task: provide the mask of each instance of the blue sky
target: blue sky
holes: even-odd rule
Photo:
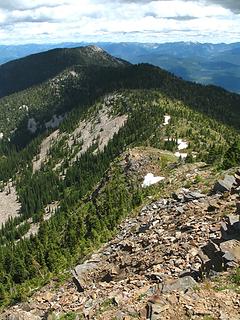
[[[153,42],[191,41],[200,42],[210,42],[214,43],[223,42],[227,43],[240,41],[240,0],[157,0],[153,1],[143,0],[136,1],[126,0],[6,0],[0,0],[0,44],[48,43],[72,41],[109,41],[120,42],[124,41]]]

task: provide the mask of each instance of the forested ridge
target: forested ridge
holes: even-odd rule
[[[28,120],[34,118],[37,125],[36,132],[29,135],[33,137],[44,131],[46,128],[45,124],[55,115],[63,115],[76,108],[84,108],[92,104],[94,100],[106,93],[120,89],[159,89],[170,98],[182,101],[191,108],[204,113],[213,118],[235,127],[239,130],[239,114],[240,96],[213,86],[203,86],[184,81],[165,71],[147,64],[142,64],[122,67],[118,68],[109,66],[103,67],[96,65],[85,66],[79,65],[66,70],[52,79],[39,85],[0,99],[0,110],[2,115],[0,124],[3,135],[6,141],[10,137],[15,144],[20,146],[29,142]]]
[[[18,217],[10,220],[0,230],[0,298],[3,305],[24,298],[31,292],[31,288],[42,284],[53,275],[64,270],[103,242],[111,238],[120,221],[145,200],[146,195],[139,182],[129,180],[119,162],[122,152],[137,146],[149,146],[173,152],[178,151],[178,140],[183,139],[188,142],[186,162],[203,161],[219,170],[235,166],[239,163],[240,145],[240,96],[212,86],[206,87],[186,82],[175,77],[171,74],[149,64],[121,67],[79,66],[66,70],[56,78],[40,85],[1,99],[0,108],[3,113],[1,129],[5,136],[0,143],[0,179],[4,185],[12,178],[21,204],[21,211]],[[41,144],[55,129],[46,130],[42,124],[32,136],[27,130],[27,119],[34,117],[41,124],[55,114],[68,113],[66,117],[60,125],[58,138],[53,140],[39,169],[34,171],[33,166],[41,151]],[[121,116],[125,116],[126,120],[100,152],[99,148],[105,127],[98,124],[105,118],[118,120]],[[89,122],[92,132],[99,128],[85,152],[79,153],[85,144],[83,131]],[[32,224],[39,225],[38,233],[29,237],[25,237]],[[52,203],[57,203],[53,213],[46,219],[46,207]],[[28,112],[20,115],[19,105],[29,106]],[[168,125],[163,125],[166,114],[171,118]],[[173,156],[172,162],[180,164],[182,160]],[[74,134],[81,125],[83,129],[78,135]],[[9,127],[6,120],[11,116],[12,122]],[[16,127],[15,133],[9,133]]]
[[[129,65],[126,61],[110,56],[108,53],[94,46],[85,46],[87,47],[69,48],[62,48],[50,50],[39,54],[34,54],[17,60],[11,61],[0,66],[0,82],[1,86],[0,95],[2,97],[12,93],[21,91],[30,87],[35,86],[49,79],[51,79],[66,69],[72,66],[79,65],[85,66],[92,65],[97,65],[118,67],[122,65]],[[14,80],[18,78],[18,82]]]

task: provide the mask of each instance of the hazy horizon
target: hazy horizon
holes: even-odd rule
[[[5,47],[14,46],[27,46],[34,45],[38,46],[45,45],[54,45],[75,44],[84,44],[88,45],[95,44],[107,43],[120,44],[154,44],[158,45],[161,44],[174,44],[179,43],[190,44],[194,44],[209,45],[207,44],[214,45],[231,45],[240,43],[240,39],[239,41],[229,42],[230,43],[224,42],[220,42],[216,43],[212,42],[208,42],[188,41],[176,41],[156,42],[151,42],[131,41],[80,41],[76,41],[48,42],[44,42],[40,43],[34,42],[25,43],[17,44],[0,44],[0,47],[7,46]]]
[[[114,42],[118,43],[127,42],[150,43],[183,42],[214,43],[234,43],[240,41],[240,1],[228,0],[111,0],[81,0],[81,4],[78,0],[37,0],[33,1],[25,0],[0,0],[0,22],[1,26],[0,37],[0,44],[11,45],[36,44],[72,42]]]

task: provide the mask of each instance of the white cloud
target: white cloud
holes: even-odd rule
[[[0,0],[0,7],[1,9],[12,10],[24,10],[28,9],[37,8],[45,6],[50,7],[55,7],[65,3],[67,3],[71,4],[71,0],[57,1],[59,0],[49,0],[51,1],[45,0],[36,0],[32,1],[26,0]]]
[[[240,34],[240,16],[227,8],[226,3],[230,4],[231,0],[224,0],[224,6],[219,6],[220,1],[209,0],[207,5],[205,0],[170,0],[140,1],[80,0],[35,0],[31,2],[26,0],[0,0],[0,39],[1,43],[51,42],[68,41],[127,41],[156,42],[175,41],[224,42],[238,41]]]

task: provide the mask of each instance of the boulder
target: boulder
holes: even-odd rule
[[[170,283],[165,283],[162,290],[163,293],[169,293],[173,291],[182,291],[184,292],[197,286],[197,282],[190,276],[186,276],[182,278],[180,278]]]
[[[234,261],[234,262],[239,263],[240,261],[240,241],[234,240],[231,240],[223,242],[220,244],[220,248],[223,254],[223,259],[225,259],[226,263]]]
[[[161,303],[162,304],[149,304],[148,318],[147,319],[153,320],[157,320],[164,319],[162,314],[162,317],[161,314],[162,313],[170,308],[170,305],[165,304]],[[149,316],[150,314],[150,318]]]
[[[215,271],[219,272],[223,270],[223,264],[222,253],[220,249],[214,242],[210,240],[208,243],[199,250],[199,257],[201,258],[202,264],[202,272],[206,274],[210,274],[210,271]]]
[[[240,225],[239,216],[235,214],[229,214],[226,218],[226,222],[221,222],[221,231],[222,239],[227,240],[236,239],[240,239]]]
[[[222,193],[231,191],[234,186],[234,185],[236,181],[234,176],[226,175],[224,179],[225,180],[221,180],[217,181],[214,187],[214,190],[212,190],[216,193]]]
[[[238,215],[234,215],[232,214],[227,216],[228,226],[228,231],[231,233],[236,233],[236,237],[239,232],[239,237],[240,235],[240,222],[239,217]]]
[[[237,215],[229,214],[227,217],[228,224],[232,227],[234,228],[237,227],[238,229],[239,220],[239,216]]]
[[[77,265],[72,271],[73,276],[73,280],[77,287],[79,291],[79,292],[83,292],[87,285],[88,276],[90,272],[94,271],[97,267],[97,264],[95,263],[84,263],[86,264]]]
[[[158,295],[153,295],[149,300],[147,304],[147,315],[146,319],[153,320],[157,320],[164,319],[162,313],[170,308],[170,305]]]
[[[195,192],[189,191],[191,192],[186,193],[184,196],[185,201],[189,201],[196,200],[206,197],[205,195],[200,193],[201,192]]]

